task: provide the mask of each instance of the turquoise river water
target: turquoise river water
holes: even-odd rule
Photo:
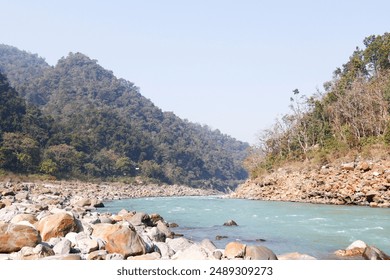
[[[219,248],[223,248],[228,242],[237,240],[243,243],[263,245],[271,249],[277,254],[292,252],[298,252],[308,254],[321,259],[331,259],[335,250],[344,249],[355,240],[362,240],[369,244],[377,247],[389,254],[390,250],[390,209],[384,209],[355,206],[342,206],[284,202],[262,201],[235,199],[224,199],[214,196],[206,197],[168,197],[129,199],[104,202],[106,207],[99,211],[116,213],[122,209],[133,210],[150,214],[157,213],[161,215],[165,221],[178,223],[179,227],[173,229],[174,233],[179,233],[196,242],[206,238],[210,239]],[[238,227],[227,227],[222,224],[231,219],[237,222]],[[227,237],[220,240],[215,240],[218,235]]]

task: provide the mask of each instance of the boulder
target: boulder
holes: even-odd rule
[[[94,251],[88,254],[87,259],[88,260],[105,260],[107,256],[107,251],[105,250],[96,250],[98,251]]]
[[[152,252],[154,253],[149,253],[144,255],[132,256],[128,257],[127,260],[157,260],[161,259],[161,255],[157,252]]]
[[[165,223],[160,220],[158,222],[157,220],[156,226],[157,224],[157,229],[161,232],[168,238],[173,238],[174,236],[174,234]]]
[[[306,254],[302,254],[297,252],[291,252],[293,253],[288,253],[281,255],[277,256],[278,260],[316,260],[316,258],[312,256]]]
[[[23,247],[19,252],[15,253],[14,259],[19,260],[35,260],[40,259],[46,257],[55,255],[55,252],[48,246],[40,244],[38,244],[35,248],[31,247]]]
[[[245,259],[252,260],[278,260],[277,256],[275,255],[273,251],[272,252],[269,248],[262,246],[247,246],[245,252]]]
[[[102,224],[98,224],[92,225],[92,230],[93,228],[92,235],[93,237],[102,239],[103,240],[106,242],[108,241],[108,236],[116,231],[120,229],[121,225],[120,224],[116,224],[100,223]]]
[[[360,240],[357,240],[352,243],[344,250],[345,249],[335,251],[335,255],[342,257],[350,257],[361,256],[367,246],[366,243]]]
[[[53,246],[53,250],[55,254],[60,255],[66,255],[70,253],[72,245],[71,241],[69,239],[63,238]]]
[[[108,235],[107,236],[107,243],[105,247],[108,253],[118,253],[122,255],[126,258],[129,256],[141,255],[146,253],[146,247],[144,242],[140,236],[136,232],[136,231],[126,226],[120,226],[118,230]]]
[[[213,252],[216,250],[217,250],[217,248],[214,243],[210,240],[209,239],[205,239],[200,242],[200,246],[201,246],[207,250],[212,253]]]
[[[76,206],[83,207],[90,206],[91,204],[91,199],[87,198],[82,198],[77,201],[75,203]]]
[[[347,247],[346,250],[349,250],[359,248],[364,250],[367,246],[367,245],[364,241],[360,240],[356,240]]]
[[[89,252],[95,251],[99,249],[99,245],[96,239],[90,238],[92,237],[83,232],[82,233],[78,233],[75,239],[76,239],[76,245],[78,249],[79,249],[81,253],[86,254],[91,253]]]
[[[38,221],[34,214],[17,214],[12,218],[10,222],[15,224],[20,222],[22,221],[26,221],[33,225]]]
[[[204,248],[198,244],[192,244],[192,245],[188,247],[183,250],[178,251],[173,255],[171,259],[174,260],[205,260],[210,259],[210,256],[212,256],[212,252],[211,254]]]
[[[145,213],[141,212],[137,212],[128,219],[125,220],[129,221],[133,226],[142,226],[140,225],[152,226],[152,222],[149,215]]]
[[[222,225],[224,226],[238,226],[238,224],[233,220],[229,220]]]
[[[162,216],[156,213],[154,213],[149,215],[151,220],[153,224],[155,224],[159,221],[163,220],[163,218],[161,217]]]
[[[371,168],[371,167],[369,163],[365,161],[361,162],[359,162],[357,166],[357,169],[362,170],[360,171],[366,172],[372,169]]]
[[[29,196],[29,193],[27,192],[20,192],[15,195],[15,199],[18,201],[21,201],[28,200]]]
[[[175,253],[172,248],[169,247],[166,243],[162,242],[156,242],[155,245],[155,250],[159,252],[161,256],[161,259],[170,259]]]
[[[166,244],[175,252],[182,251],[189,247],[194,243],[183,237],[179,237],[181,238],[170,239],[172,238],[167,238],[166,240]]]
[[[239,242],[231,242],[226,245],[224,253],[224,257],[228,259],[240,258],[244,258],[245,257],[246,245]]]
[[[390,260],[390,256],[384,253],[384,252],[377,248],[373,246],[367,246],[364,251],[362,255],[365,260]]]
[[[159,227],[148,227],[150,228],[146,228],[145,231],[146,235],[153,241],[156,242],[165,242],[166,238],[166,237],[165,233],[164,233],[157,228]]]
[[[105,207],[104,203],[100,200],[96,199],[91,199],[91,206],[97,208],[103,208]]]
[[[81,256],[77,254],[67,254],[65,255],[56,255],[43,258],[42,260],[81,260]]]
[[[44,241],[48,240],[53,237],[64,237],[67,233],[72,232],[77,232],[78,228],[77,222],[73,216],[65,212],[61,212],[47,216],[41,219],[38,223],[37,228],[40,232],[41,236]]]
[[[26,246],[31,247],[35,247],[40,241],[41,243],[41,238],[38,231],[32,227],[24,225],[13,224],[7,223],[0,223],[0,253],[10,253],[19,251],[22,248]]]

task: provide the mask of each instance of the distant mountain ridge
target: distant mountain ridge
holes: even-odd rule
[[[184,184],[197,187],[209,187],[221,190],[233,189],[248,176],[242,165],[249,145],[205,126],[182,120],[171,112],[164,112],[140,94],[139,90],[132,82],[116,78],[111,71],[106,70],[94,60],[81,53],[71,53],[66,57],[61,58],[54,67],[47,64],[44,59],[11,46],[0,45],[0,72],[8,78],[10,84],[26,102],[26,107],[35,109],[27,112],[22,118],[34,120],[34,116],[28,115],[33,111],[46,125],[44,141],[38,141],[39,152],[34,162],[39,162],[39,166],[29,166],[29,172],[42,172],[61,177],[107,178],[140,176],[155,179],[165,183]],[[16,137],[35,139],[36,131],[30,131],[25,127],[14,131],[0,130],[3,153],[14,153],[16,162],[18,152],[9,142]],[[11,167],[0,162],[0,167],[26,173],[26,167],[21,163]],[[18,134],[13,136],[9,133]]]

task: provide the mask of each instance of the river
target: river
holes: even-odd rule
[[[149,214],[158,213],[168,222],[175,222],[180,226],[172,229],[175,233],[183,234],[187,238],[197,242],[207,238],[213,241],[218,248],[223,248],[230,241],[240,241],[246,244],[254,244],[266,246],[278,254],[297,252],[308,254],[320,259],[332,259],[334,250],[344,249],[355,240],[362,240],[369,244],[377,247],[390,254],[390,209],[373,208],[358,206],[343,206],[282,202],[235,199],[225,199],[215,196],[205,197],[162,197],[118,200],[105,202],[105,207],[99,211],[116,213],[122,209],[141,211]],[[229,227],[223,226],[223,222],[233,219],[239,226]],[[216,240],[216,236],[226,236],[220,240]]]

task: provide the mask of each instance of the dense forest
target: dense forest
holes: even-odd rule
[[[171,112],[164,112],[140,94],[140,90],[132,83],[126,80],[116,78],[111,71],[104,69],[96,61],[80,53],[71,53],[66,57],[61,58],[55,66],[51,66],[38,56],[7,45],[0,45],[0,169],[23,174],[44,174],[63,179],[68,178],[114,180],[130,180],[134,178],[146,178],[169,184],[183,184],[196,187],[204,187],[222,190],[235,188],[248,175],[242,163],[247,154],[248,145],[209,127],[183,120]]]
[[[310,96],[300,93],[298,89],[292,90],[291,105],[291,112],[276,120],[273,126],[262,131],[257,147],[253,148],[245,163],[251,177],[255,178],[289,162],[305,160],[322,166],[333,159],[344,155],[352,150],[357,152],[368,151],[375,145],[383,147],[383,157],[390,141],[390,32],[382,35],[373,35],[365,38],[363,42],[364,47],[355,49],[347,62],[334,71],[332,80],[324,83],[324,90]]]

